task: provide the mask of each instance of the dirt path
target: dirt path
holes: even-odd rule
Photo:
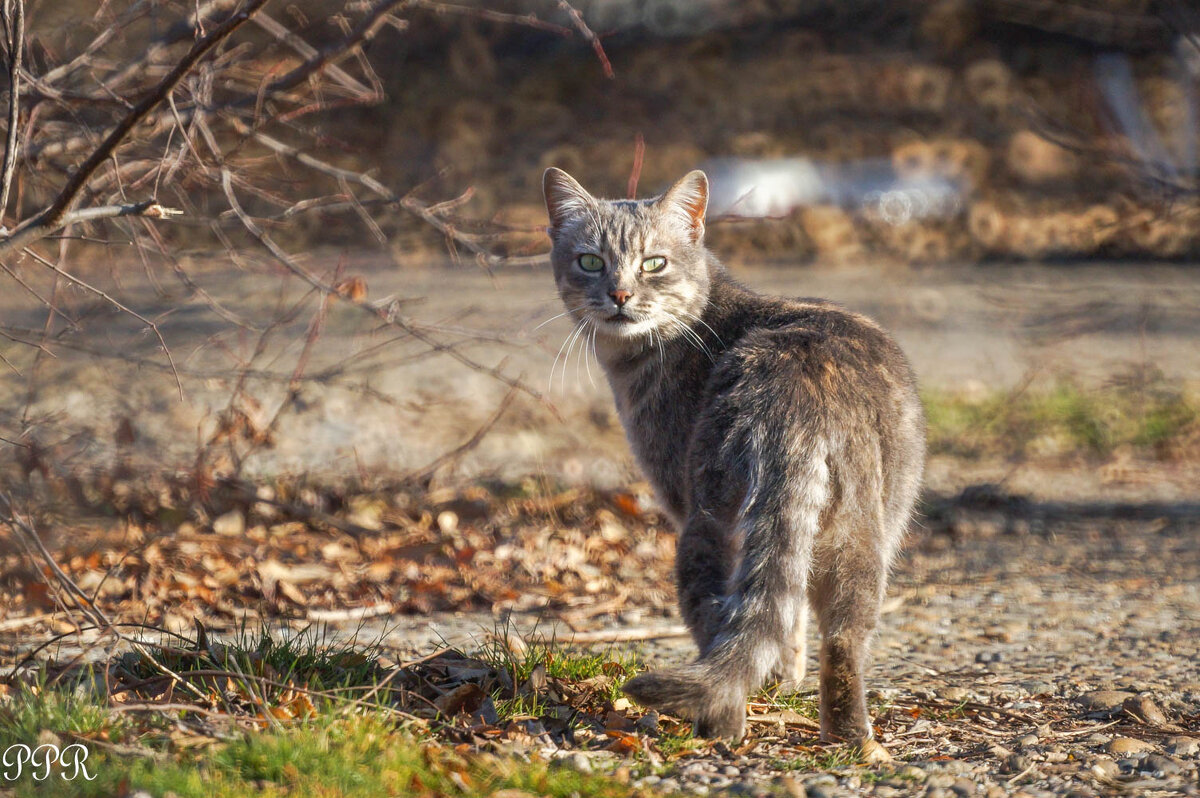
[[[1184,266],[1074,265],[1067,267],[1003,266],[951,269],[734,267],[736,276],[770,293],[825,296],[872,315],[897,334],[926,387],[976,392],[1068,376],[1093,384],[1119,378],[1134,369],[1159,371],[1170,380],[1200,380],[1200,272]],[[298,296],[298,285],[203,262],[192,266],[194,278],[228,318],[168,280],[156,292],[138,269],[121,270],[119,294],[145,316],[158,319],[181,375],[183,401],[155,340],[133,320],[85,297],[72,295],[68,304],[80,314],[79,329],[62,336],[56,359],[41,362],[31,417],[48,423],[47,440],[74,434],[70,453],[76,463],[112,463],[114,433],[122,417],[132,419],[137,438],[130,452],[150,465],[192,464],[198,440],[210,435],[218,415],[229,403],[238,364],[250,362],[255,372],[247,384],[255,401],[239,404],[260,426],[269,423],[303,348],[312,308],[273,332],[262,354],[252,359],[258,338],[237,328],[229,319],[269,320],[282,296]],[[403,297],[402,312],[482,364],[496,366],[546,396],[546,405],[522,395],[487,438],[458,464],[456,474],[515,478],[531,473],[613,488],[636,477],[603,380],[572,351],[555,360],[571,327],[564,318],[540,325],[562,310],[547,275],[540,268],[489,275],[474,269],[401,269],[367,253],[343,259],[346,273],[364,276],[372,298]],[[246,467],[253,474],[308,473],[316,477],[398,473],[421,467],[466,439],[493,414],[507,387],[446,358],[429,358],[422,349],[351,309],[334,307],[310,353],[299,399],[278,421],[273,446],[255,453]],[[26,295],[14,291],[0,299],[6,324],[40,329],[44,315]],[[0,406],[9,407],[14,426],[27,397],[26,381],[6,370],[0,381]],[[0,340],[0,352],[30,374],[31,349]],[[316,253],[309,259],[314,268],[337,263],[342,255]],[[95,273],[92,281],[112,290],[116,276]],[[464,340],[467,330],[481,332],[485,340]],[[1026,487],[1045,485],[1035,477]]]

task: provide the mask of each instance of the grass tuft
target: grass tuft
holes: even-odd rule
[[[1070,381],[1060,381],[1048,387],[1030,387],[975,396],[932,390],[923,395],[928,423],[930,453],[975,458],[992,455],[1013,458],[1106,458],[1121,450],[1165,461],[1200,455],[1200,398],[1186,392],[1182,386],[1151,378],[1088,389]]]

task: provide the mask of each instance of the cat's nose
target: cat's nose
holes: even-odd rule
[[[618,289],[610,292],[609,295],[619,308],[622,306],[632,297],[632,292],[624,289]]]

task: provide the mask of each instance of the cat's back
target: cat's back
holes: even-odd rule
[[[891,403],[901,398],[916,397],[916,381],[906,357],[892,337],[873,320],[828,300],[816,298],[793,299],[761,295],[742,289],[726,300],[722,322],[732,343],[714,370],[713,392],[737,389],[779,390],[790,385],[809,394],[809,398],[819,398],[834,411],[837,403],[855,406],[877,402]]]

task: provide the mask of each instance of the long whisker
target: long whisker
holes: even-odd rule
[[[686,324],[673,314],[667,311],[663,311],[667,316],[669,322],[679,329],[681,334],[687,343],[695,349],[708,357],[710,361],[715,362],[714,356],[700,337]]]
[[[722,348],[728,348],[726,343],[721,338],[717,332],[706,322],[700,317],[688,311],[680,311],[686,316],[692,319],[705,327],[716,339]]]
[[[594,355],[595,351],[595,340],[598,329],[593,323],[588,339],[585,343],[583,352],[584,362],[590,385],[594,388],[595,384],[590,367],[589,352]]]
[[[544,326],[558,319],[568,315],[586,307],[586,303],[574,308],[571,308],[544,321],[535,327],[532,332],[539,330]]]
[[[584,325],[586,319],[579,321],[573,329],[571,333],[564,337],[563,343],[560,347],[552,364],[547,387],[547,393],[552,393],[553,379],[554,375],[559,359],[562,355],[568,341],[573,337],[574,333]]]
[[[586,317],[576,326],[572,333],[567,346],[566,355],[564,358],[562,370],[560,376],[560,389],[562,394],[565,395],[565,388],[566,372],[575,343],[579,338],[587,323]]]

